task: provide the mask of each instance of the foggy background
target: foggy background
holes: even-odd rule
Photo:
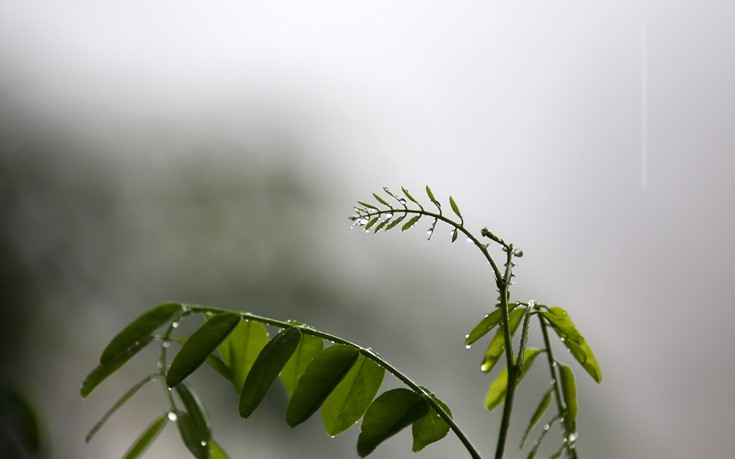
[[[434,390],[482,452],[493,452],[501,413],[485,413],[481,403],[494,376],[479,372],[483,345],[464,350],[463,337],[492,306],[495,296],[489,270],[477,250],[464,243],[450,244],[446,226],[427,243],[424,222],[408,233],[365,234],[348,228],[352,205],[384,187],[406,186],[417,198],[427,183],[444,203],[451,193],[474,232],[485,226],[524,250],[513,297],[566,307],[595,352],[604,376],[599,387],[575,363],[580,401],[580,454],[598,459],[728,457],[735,418],[731,285],[733,277],[735,106],[734,4],[725,1],[401,2],[28,2],[0,0],[0,267],[2,290],[0,330],[0,379],[21,389],[41,415],[48,458],[120,457],[145,425],[167,408],[158,384],[148,385],[85,446],[84,437],[99,416],[154,364],[148,353],[137,357],[83,401],[78,387],[108,341],[127,321],[164,300],[209,304],[307,323],[373,348],[416,381]],[[250,420],[239,420],[233,390],[205,367],[192,380],[210,409],[215,437],[234,458],[353,457],[358,427],[329,440],[317,417],[291,431],[284,422],[285,396],[276,389]],[[506,456],[521,457],[516,443],[547,381],[540,365],[521,386]],[[146,457],[175,458],[188,455],[170,424]],[[381,445],[371,458],[412,458],[408,431]],[[466,451],[451,434],[416,457],[463,457]]]

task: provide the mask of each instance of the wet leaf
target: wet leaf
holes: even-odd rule
[[[463,218],[459,209],[454,199],[450,196],[449,199],[450,205],[455,214],[462,219],[464,219]]]
[[[412,430],[413,441],[412,452],[418,452],[430,444],[438,441],[446,436],[450,429],[449,425],[432,407],[427,414],[413,423]],[[446,404],[437,399],[433,395],[432,397],[451,417],[451,412]]]
[[[177,415],[177,423],[182,440],[189,451],[198,459],[208,459],[210,450],[209,440],[203,436],[204,432],[201,431],[195,423],[191,416],[187,412],[180,411],[176,413]]]
[[[458,232],[457,228],[455,228],[452,233],[451,242],[453,243],[457,240],[458,236]]]
[[[229,313],[222,313],[213,316],[201,325],[187,340],[172,362],[166,377],[166,382],[169,387],[173,387],[198,368],[206,359],[238,324],[241,318],[239,314]]]
[[[578,409],[576,393],[576,383],[573,371],[569,366],[559,363],[558,362],[561,387],[563,397],[567,412],[565,418],[565,422],[569,424],[574,429]]]
[[[502,357],[505,349],[505,336],[504,329],[501,325],[497,330],[486,351],[480,370],[486,373],[490,372]],[[509,312],[509,325],[512,337],[520,324],[526,308],[521,306],[522,307],[516,307]]]
[[[371,204],[361,201],[357,201],[360,205],[366,208],[373,209],[377,211],[381,210],[377,207]]]
[[[365,231],[369,231],[380,219],[381,218],[377,216],[373,218],[366,224],[365,228]]]
[[[421,208],[422,208],[420,203],[413,197],[405,187],[402,187],[402,191],[407,198],[411,201],[416,204]]]
[[[194,428],[198,430],[198,436],[204,441],[209,441],[211,438],[211,424],[207,414],[200,400],[191,390],[186,381],[174,386],[182,402],[184,409],[188,414]]]
[[[121,407],[141,388],[147,383],[156,379],[155,375],[151,375],[146,377],[133,386],[107,411],[91,429],[85,438],[85,442],[89,442],[99,430],[116,411]]]
[[[213,440],[209,441],[210,448],[209,459],[230,459],[228,454],[224,451],[218,443]]]
[[[99,364],[84,380],[81,387],[81,396],[85,398],[100,384],[108,377],[119,369],[131,358],[152,341],[153,336],[148,335],[108,360],[105,364]]]
[[[168,420],[167,413],[165,413],[152,422],[141,434],[124,455],[122,459],[135,459],[141,456],[155,440],[165,426]]]
[[[422,395],[407,389],[399,388],[382,393],[370,406],[363,419],[357,445],[359,457],[365,457],[374,451],[379,444],[427,414],[430,408],[429,404]]]
[[[158,328],[172,320],[183,312],[183,306],[178,303],[168,302],[160,305],[144,313],[134,320],[115,336],[106,347],[103,351],[100,358],[100,363],[105,364],[116,358],[118,355],[153,333]]]
[[[386,231],[391,229],[398,225],[404,219],[406,215],[405,214],[395,218],[391,219],[386,228]]]
[[[467,346],[471,345],[480,339],[497,325],[499,324],[502,318],[502,312],[500,308],[498,308],[483,318],[472,330],[466,337],[465,342]]]
[[[584,338],[578,330],[565,310],[560,307],[551,307],[546,310],[542,310],[541,313],[549,322],[554,330],[575,358],[583,367],[586,371],[596,382],[600,383],[602,378],[599,365],[591,349]]]
[[[355,424],[365,413],[378,391],[383,381],[385,369],[372,360],[361,354],[355,364],[327,398],[322,405],[321,412],[326,431],[331,436],[336,436]]]
[[[246,378],[251,368],[257,357],[269,341],[267,330],[263,324],[259,322],[248,320],[241,320],[230,334],[218,345],[218,349],[226,366],[228,367],[231,375],[231,380],[237,394],[240,394],[242,388]],[[211,354],[208,359],[215,356]]]
[[[373,195],[378,202],[388,207],[391,207],[389,203],[382,198],[382,197],[375,193],[373,193]]]
[[[522,439],[520,447],[522,449],[527,438],[530,432],[533,428],[541,419],[545,413],[551,401],[553,388],[551,388],[546,391],[541,401],[534,412],[527,426]]]
[[[293,354],[280,373],[280,378],[290,399],[297,385],[305,370],[314,357],[324,348],[324,340],[316,336],[302,333],[301,341]]]
[[[488,411],[491,411],[504,402],[507,390],[508,378],[508,369],[505,367],[492,384],[486,397],[485,406]],[[520,384],[523,378],[532,365],[540,351],[538,348],[529,348],[524,353],[524,358],[525,364],[516,384]]]
[[[336,344],[322,350],[311,362],[300,379],[290,400],[287,410],[286,418],[288,426],[293,427],[307,420],[320,406],[350,370],[359,357],[359,351],[351,346]]]
[[[413,217],[401,227],[402,231],[405,231],[411,228],[417,222],[418,222],[421,217],[421,215],[416,215]]]
[[[441,206],[440,204],[436,199],[432,191],[428,185],[426,187],[426,192],[429,198],[435,206],[436,205],[440,210]]]
[[[266,345],[254,363],[242,389],[239,405],[240,417],[247,418],[257,408],[265,396],[268,390],[275,380],[298,346],[301,339],[301,333],[298,327],[291,327],[283,330]]]

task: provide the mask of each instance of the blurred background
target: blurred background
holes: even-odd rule
[[[566,307],[596,353],[604,374],[599,386],[578,369],[580,451],[585,458],[730,457],[735,415],[735,373],[728,357],[735,348],[730,286],[733,276],[735,109],[734,3],[724,1],[328,2],[29,2],[0,0],[0,382],[20,394],[38,413],[46,458],[119,458],[146,424],[166,408],[158,384],[147,386],[87,445],[83,438],[99,416],[150,368],[153,360],[140,355],[83,401],[78,387],[111,336],[136,315],[165,300],[208,304],[305,322],[371,347],[444,400],[481,451],[493,452],[501,414],[484,412],[481,402],[494,375],[481,374],[482,345],[465,351],[463,337],[492,306],[495,296],[490,271],[475,248],[450,241],[445,227],[428,243],[423,228],[374,236],[348,229],[353,204],[385,186],[405,186],[418,197],[427,183],[444,202],[451,193],[474,231],[486,226],[523,249],[514,296]],[[216,437],[233,458],[353,457],[358,428],[329,440],[316,418],[290,432],[283,420],[286,396],[276,389],[250,420],[239,420],[233,390],[205,367],[192,377],[212,416]],[[521,386],[507,457],[520,457],[516,442],[547,382],[541,366]],[[146,457],[177,458],[188,454],[170,425]],[[405,431],[375,450],[374,458],[414,457]],[[419,453],[424,458],[463,457],[462,445],[451,436]],[[5,409],[2,457],[36,457],[22,452]]]

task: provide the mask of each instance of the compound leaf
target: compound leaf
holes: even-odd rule
[[[357,448],[360,457],[365,457],[375,450],[379,444],[424,416],[429,412],[430,406],[427,400],[421,395],[408,389],[398,388],[383,393],[372,403],[365,414],[358,439]]]
[[[169,387],[173,387],[194,371],[205,361],[207,357],[227,336],[238,324],[242,318],[238,314],[226,312],[212,316],[197,329],[186,341],[182,348],[173,360],[166,376],[166,382]]]
[[[119,369],[132,357],[149,343],[153,340],[153,335],[148,335],[126,348],[115,356],[111,358],[104,364],[100,364],[90,372],[83,382],[80,390],[82,398],[85,398],[100,384],[108,377]]]
[[[491,411],[500,405],[505,399],[508,381],[508,369],[505,367],[492,384],[487,394],[485,402],[485,406],[488,411]],[[540,353],[540,349],[534,348],[530,348],[524,351],[524,358],[525,364],[516,384],[519,384],[532,365],[536,357]]]
[[[321,409],[322,417],[327,434],[334,437],[346,430],[357,422],[367,410],[373,400],[383,381],[385,369],[372,360],[360,355],[354,365],[323,403]]]
[[[123,459],[135,459],[141,456],[148,448],[162,431],[168,420],[168,414],[165,413],[152,422],[141,434],[128,450],[123,457]]]
[[[501,358],[505,349],[505,336],[504,327],[499,327],[489,345],[485,354],[480,370],[486,373],[490,372]],[[525,307],[516,307],[509,312],[509,325],[512,336],[519,326],[525,310]]]
[[[540,311],[544,318],[548,320],[554,330],[575,358],[595,381],[599,383],[602,379],[600,367],[591,349],[584,338],[578,330],[565,310],[560,307],[552,307],[545,310]]]
[[[438,441],[446,436],[450,429],[449,425],[439,414],[433,407],[427,414],[413,423],[412,430],[413,441],[412,452],[418,452],[430,444]],[[436,397],[432,397],[451,417],[451,412],[447,405],[440,401]]]
[[[289,427],[294,427],[307,420],[321,405],[354,365],[359,356],[359,350],[346,345],[336,344],[322,350],[311,362],[300,379],[291,398],[287,409],[286,420]]]
[[[290,399],[297,385],[305,370],[314,357],[324,348],[324,339],[312,335],[306,334],[302,334],[301,341],[293,354],[280,373],[280,378]]]
[[[218,349],[226,366],[229,370],[231,376],[230,378],[235,389],[236,393],[240,393],[246,378],[251,368],[257,357],[268,342],[268,333],[264,325],[259,322],[248,320],[241,320],[227,337],[218,345]],[[211,354],[208,359],[215,356]]]
[[[100,363],[105,364],[116,358],[116,356],[123,352],[152,333],[161,326],[172,320],[183,312],[183,306],[178,303],[168,302],[157,306],[141,315],[130,323],[113,338],[103,351],[100,357]]]
[[[243,386],[239,403],[239,412],[241,417],[246,418],[257,408],[265,396],[268,390],[275,380],[298,346],[301,339],[301,333],[298,327],[291,327],[283,330],[266,345],[258,356],[251,369]]]

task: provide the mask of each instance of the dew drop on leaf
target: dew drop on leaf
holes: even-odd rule
[[[177,419],[177,415],[175,412],[171,411],[167,414],[167,416],[169,420],[175,422]]]
[[[206,441],[202,441],[201,440],[200,445],[204,447],[205,446],[207,446],[207,442]]]
[[[471,345],[469,344],[468,344],[464,347],[469,350],[470,348],[471,350]]]
[[[179,324],[180,323],[176,321],[171,324],[172,328],[178,328]]]
[[[403,205],[405,205],[407,202],[405,198],[398,198],[399,202]]]

